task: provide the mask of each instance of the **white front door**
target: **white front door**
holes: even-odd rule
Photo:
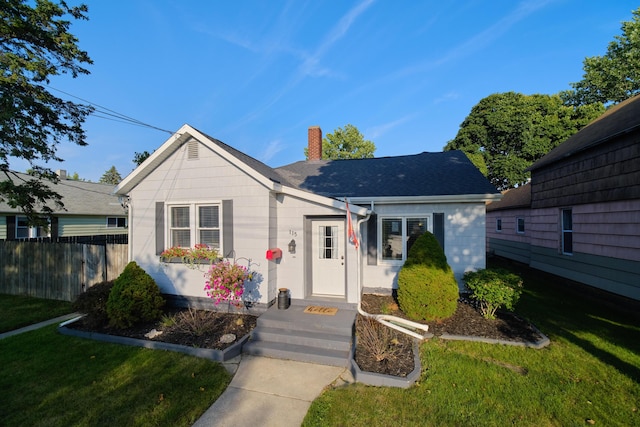
[[[316,220],[312,222],[312,294],[316,296],[345,296],[345,261],[344,257],[345,241],[344,221],[334,220]]]

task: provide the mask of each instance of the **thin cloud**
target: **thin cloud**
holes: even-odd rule
[[[269,142],[259,157],[263,163],[268,163],[271,159],[275,157],[275,155],[283,150],[284,146],[281,140],[274,140]]]
[[[419,114],[417,112],[405,116],[396,120],[379,125],[373,127],[367,130],[367,138],[375,139],[383,135],[399,125],[411,120]]]

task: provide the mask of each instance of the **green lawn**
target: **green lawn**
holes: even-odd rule
[[[222,364],[181,354],[106,343],[57,334],[56,325],[0,340],[0,426],[191,426],[220,395],[230,382],[230,376]],[[8,296],[0,295],[3,317],[9,317],[3,325],[25,325],[23,317],[37,321],[64,313],[51,310],[49,316],[38,318],[15,307],[5,313]]]
[[[72,312],[71,303],[64,301],[59,301],[28,297],[3,294],[0,294],[0,333],[5,332],[53,318]]]
[[[587,297],[581,292],[565,286],[555,277],[522,267],[502,264],[507,267],[518,269],[525,281],[525,292],[516,311],[530,320],[552,340],[551,346],[540,350],[500,345],[432,339],[421,345],[422,375],[419,383],[410,389],[381,388],[358,385],[327,391],[313,403],[304,422],[304,426],[501,426],[510,425],[533,426],[586,426],[594,422],[596,426],[640,426],[640,314],[616,305],[604,304],[597,296]]]

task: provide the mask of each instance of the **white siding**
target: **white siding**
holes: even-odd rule
[[[410,216],[419,217],[423,216],[429,218],[428,230],[433,233],[433,213],[444,213],[445,219],[445,254],[458,282],[462,286],[461,278],[465,272],[480,269],[486,267],[485,229],[485,205],[481,203],[454,204],[443,203],[436,204],[378,205],[374,207],[379,222],[381,216]],[[380,256],[379,241],[378,246],[378,265],[363,265],[363,284],[365,288],[393,289],[397,288],[397,275],[402,265],[383,261]]]
[[[167,203],[233,200],[233,228],[235,256],[242,265],[250,264],[250,268],[259,282],[260,302],[264,303],[276,297],[269,288],[269,265],[264,256],[269,244],[269,192],[265,187],[203,145],[199,146],[199,159],[187,160],[186,146],[184,145],[141,182],[131,193],[132,233],[130,240],[133,259],[155,279],[164,293],[196,297],[206,297],[204,290],[204,267],[200,270],[189,269],[181,264],[161,264],[156,254],[155,241],[155,203],[161,202]]]

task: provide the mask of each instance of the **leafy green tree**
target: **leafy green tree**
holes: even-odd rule
[[[103,174],[99,181],[99,183],[116,185],[122,181],[122,178],[115,166],[113,166]]]
[[[86,145],[82,124],[93,108],[56,98],[46,87],[52,77],[67,73],[73,77],[90,72],[83,65],[92,63],[87,53],[79,48],[77,38],[69,32],[70,21],[65,18],[86,19],[87,6],[69,7],[64,1],[56,2],[49,0],[3,0],[0,5],[0,130],[0,199],[22,210],[32,225],[45,225],[47,216],[54,211],[48,204],[53,203],[59,208],[63,208],[62,197],[49,187],[46,182],[59,182],[56,173],[45,164],[50,161],[63,161],[56,154],[58,144],[63,141],[69,141],[82,146]],[[10,171],[10,158],[21,158],[27,160],[31,167],[30,178],[23,180]]]
[[[142,152],[141,153],[137,152],[134,153],[134,157],[133,162],[138,166],[142,164],[142,163],[152,154],[147,151],[146,150]]]
[[[529,174],[525,169],[598,116],[605,110],[601,103],[577,107],[564,106],[559,95],[527,95],[511,92],[493,94],[483,99],[472,108],[471,112],[464,120],[455,138],[447,143],[443,150],[462,150],[487,178],[500,190],[512,188],[527,181]]]
[[[328,134],[323,139],[322,154],[322,158],[327,160],[350,159],[373,158],[376,147],[372,141],[366,140],[356,127],[348,123],[343,129],[339,127],[335,130],[333,134]],[[308,148],[304,147],[305,158],[308,158]]]
[[[571,84],[573,90],[562,92],[561,96],[568,105],[583,105],[595,103],[618,103],[640,93],[640,8],[633,11],[633,19],[622,23],[622,35],[615,36],[613,41],[609,43],[606,54],[602,56],[587,57],[583,62],[584,75],[581,81]]]

